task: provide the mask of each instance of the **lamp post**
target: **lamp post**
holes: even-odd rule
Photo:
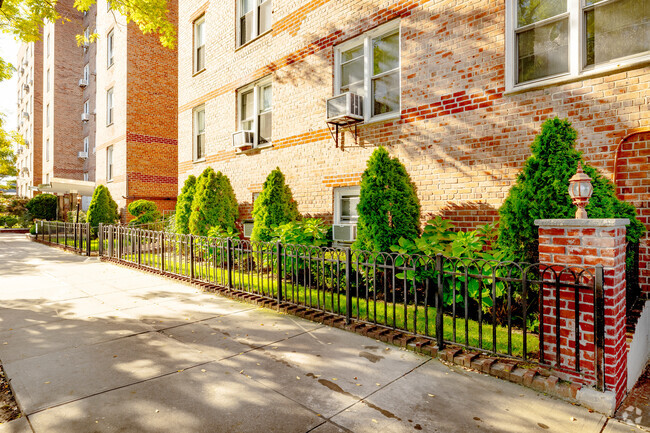
[[[575,217],[577,219],[586,219],[589,218],[585,209],[593,192],[593,187],[591,183],[591,179],[588,175],[584,173],[580,162],[576,173],[569,181],[569,194],[572,199],[573,204],[577,206]]]

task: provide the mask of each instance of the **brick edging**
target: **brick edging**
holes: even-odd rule
[[[144,271],[179,282],[188,284],[210,293],[216,293],[229,298],[292,315],[371,338],[440,360],[444,362],[456,365],[531,388],[536,391],[567,400],[573,403],[579,403],[576,398],[578,391],[582,388],[581,384],[562,380],[547,369],[510,358],[503,358],[470,351],[448,344],[441,352],[433,339],[356,321],[346,325],[344,317],[298,305],[283,303],[279,303],[275,300],[251,293],[229,290],[223,286],[199,281],[191,281],[189,277],[165,274],[159,270],[100,256],[100,260],[125,267]]]

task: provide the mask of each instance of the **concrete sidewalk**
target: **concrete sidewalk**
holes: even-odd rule
[[[640,431],[587,410],[498,379],[443,364],[435,360],[344,331],[201,292],[193,288],[151,275],[71,254],[28,241],[23,235],[0,235],[0,358],[26,417],[0,426],[0,432],[313,432],[400,432],[404,431],[449,432],[491,431],[516,433],[534,431],[607,433]]]

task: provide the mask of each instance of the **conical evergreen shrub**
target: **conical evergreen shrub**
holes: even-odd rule
[[[369,159],[361,180],[360,195],[360,201],[357,208],[359,216],[357,226],[357,238],[352,247],[353,249],[382,252],[389,252],[392,245],[397,245],[400,238],[415,239],[420,235],[420,205],[415,186],[402,163],[396,158],[391,158],[387,150],[380,146],[373,153]]]
[[[278,167],[269,174],[264,183],[262,192],[255,201],[253,210],[254,226],[251,238],[252,241],[262,241],[267,242],[271,240],[273,229],[282,224],[297,220],[300,216],[297,208],[297,204],[293,199],[292,193],[285,181],[285,177]]]
[[[157,221],[161,218],[161,214],[158,210],[156,205],[153,201],[145,200],[137,200],[127,205],[127,211],[135,218],[128,223],[135,226],[136,225],[145,224]]]
[[[627,228],[627,241],[637,242],[646,229],[637,218],[634,206],[618,199],[612,182],[604,177],[599,171],[584,161],[580,152],[575,149],[575,141],[577,134],[568,120],[554,118],[546,121],[531,147],[532,154],[525,163],[500,210],[499,235],[498,243],[501,248],[511,253],[517,261],[534,263],[538,262],[538,230],[534,223],[534,219],[563,219],[574,218],[576,209],[568,193],[569,180],[576,172],[580,161],[585,173],[592,178],[593,194],[586,209],[590,218],[630,218],[630,224]]]
[[[175,215],[175,228],[177,233],[184,234],[190,234],[189,225],[189,221],[192,209],[192,204],[196,188],[197,179],[194,175],[190,175],[186,180],[180,194],[177,199]]]
[[[196,189],[192,203],[192,211],[189,220],[189,230],[193,235],[207,236],[209,229],[213,227],[221,227],[224,231],[230,229],[235,230],[235,222],[238,217],[238,206],[234,191],[228,178],[220,172],[215,173],[211,167],[207,167],[198,178],[196,184]]]
[[[86,218],[92,227],[98,227],[99,223],[108,224],[114,224],[119,218],[117,203],[113,200],[109,190],[105,185],[98,185],[95,189],[87,213]]]

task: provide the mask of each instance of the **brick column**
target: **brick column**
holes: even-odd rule
[[[583,268],[593,271],[596,265],[602,265],[604,271],[603,288],[604,318],[603,358],[604,369],[600,371],[604,376],[604,390],[614,392],[616,405],[621,402],[626,392],[627,364],[625,337],[626,315],[626,290],[625,271],[626,231],[627,219],[570,219],[554,220],[536,220],[535,224],[539,227],[539,259],[542,264],[551,266],[557,271],[566,267],[578,270]],[[555,351],[556,333],[555,307],[559,304],[560,312],[560,367],[575,369],[575,348],[570,339],[575,333],[575,289],[562,287],[560,291],[560,302],[556,304],[555,287],[550,284],[545,286],[541,299],[543,316],[539,321],[544,324],[544,361],[554,366],[557,355]],[[594,301],[593,290],[579,289],[580,333],[580,365],[583,374],[572,378],[589,385],[596,385],[598,376],[597,347],[594,332],[598,333],[600,317],[593,317]]]

